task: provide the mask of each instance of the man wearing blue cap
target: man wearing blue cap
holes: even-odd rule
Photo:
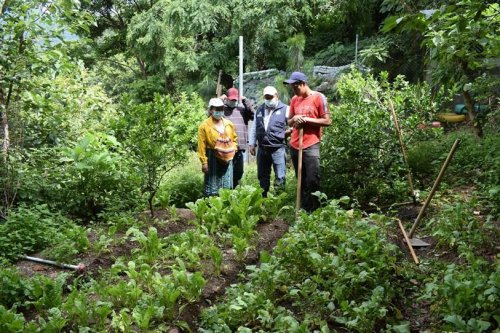
[[[301,72],[293,72],[288,80],[284,80],[284,84],[290,85],[295,95],[291,100],[289,113],[288,124],[293,127],[290,144],[291,148],[291,156],[297,177],[299,142],[299,129],[303,127],[303,134],[302,147],[303,151],[302,160],[302,177],[301,198],[302,208],[309,212],[313,211],[319,207],[319,199],[311,194],[320,190],[320,156],[321,128],[330,125],[331,121],[327,103],[325,96],[319,92],[311,90],[307,83],[307,76]]]

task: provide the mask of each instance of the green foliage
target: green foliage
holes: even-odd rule
[[[64,174],[61,186],[63,188],[61,201],[68,212],[87,219],[93,217],[105,210],[112,210],[116,211],[130,207],[138,196],[136,187],[138,183],[131,171],[129,164],[125,158],[122,146],[115,137],[101,133],[89,133],[70,149],[68,149],[60,161],[65,164]]]
[[[25,279],[22,276],[17,269],[9,267],[0,267],[0,305],[10,308],[14,305],[22,300],[24,296],[24,290],[26,283]]]
[[[66,229],[76,227],[73,223],[59,214],[51,212],[46,206],[39,205],[29,209],[22,206],[11,212],[8,218],[4,223],[0,224],[0,251],[1,257],[13,260],[25,255],[41,250],[50,245],[56,243],[58,239],[54,239],[54,235]]]
[[[213,239],[199,230],[188,230],[188,231],[170,236],[165,240],[167,244],[166,251],[167,257],[172,260],[181,261],[186,268],[191,270],[196,269],[202,269],[202,259],[207,259],[211,253],[212,249],[216,247]]]
[[[40,76],[32,79],[30,89],[24,92],[21,97],[22,103],[22,111],[17,118],[22,124],[24,147],[48,147],[66,145],[80,139],[90,132],[99,132],[108,133],[111,120],[117,116],[115,108],[111,100],[105,93],[101,85],[93,83],[86,70],[80,62],[71,72],[64,72],[55,77],[49,76]]]
[[[23,315],[19,314],[12,310],[6,308],[0,304],[0,331],[7,333],[18,333],[25,332],[24,329],[25,320]]]
[[[244,186],[234,190],[222,189],[219,194],[220,195],[201,199],[194,203],[188,203],[187,205],[195,214],[199,226],[203,226],[210,233],[215,233],[221,230],[227,230],[233,227],[249,232],[253,232],[253,226],[257,223],[259,216],[262,212],[262,205],[263,199],[261,195],[262,190],[248,186]]]
[[[287,66],[288,71],[301,70],[304,62],[304,58],[303,54],[306,42],[304,34],[297,34],[287,39],[287,45],[289,49],[290,55]]]
[[[80,226],[72,225],[60,231],[52,240],[53,245],[42,252],[44,256],[59,262],[70,262],[77,254],[84,253],[89,249],[90,245],[88,235],[91,230]]]
[[[428,17],[420,12],[410,14],[399,17],[394,16],[387,19],[383,30],[388,31],[395,28],[423,34],[422,45],[426,47],[430,56],[428,61],[432,65],[431,78],[434,84],[444,86],[450,89],[455,89],[464,96],[465,103],[469,111],[469,116],[477,130],[478,135],[482,135],[481,120],[473,109],[474,104],[478,97],[495,96],[495,90],[487,92],[492,82],[498,82],[498,78],[493,75],[491,70],[495,65],[491,59],[498,57],[500,46],[496,33],[500,28],[500,20],[498,16],[499,6],[497,2],[474,0],[470,1],[460,1],[442,6]]]
[[[138,261],[144,262],[148,264],[152,264],[156,261],[162,250],[165,246],[165,244],[158,236],[156,228],[152,227],[149,228],[147,235],[138,229],[133,227],[127,231],[126,235],[129,236],[131,235],[131,241],[137,242],[140,246],[133,251],[138,254]]]
[[[322,144],[321,172],[322,176],[322,190],[330,197],[349,195],[364,205],[373,202],[378,204],[391,203],[403,199],[410,189],[404,184],[407,173],[391,113],[392,107],[397,114],[399,126],[404,135],[403,142],[407,144],[428,136],[432,137],[436,133],[418,131],[417,126],[423,119],[430,120],[435,108],[436,101],[430,97],[430,92],[422,87],[412,87],[402,77],[398,77],[392,84],[388,83],[386,74],[382,74],[379,80],[355,71],[343,76],[337,85],[340,102],[338,106],[333,107],[331,112],[332,126],[325,129]]]
[[[46,311],[52,308],[57,308],[61,306],[63,301],[63,287],[66,281],[68,273],[61,273],[55,278],[39,275],[30,280],[30,284],[28,288],[29,292],[30,303],[38,310]]]
[[[500,199],[498,190],[500,182],[499,174],[500,170],[500,161],[499,157],[500,147],[500,137],[497,133],[487,135],[484,139],[479,139],[469,131],[456,131],[434,140],[422,141],[411,146],[408,151],[408,159],[410,167],[417,180],[423,185],[431,185],[437,176],[448,153],[456,139],[460,139],[460,144],[449,165],[443,178],[444,182],[453,186],[469,184],[473,183],[478,186],[482,197],[484,197],[483,204],[491,209],[492,216],[497,216]]]
[[[115,126],[119,134],[124,140],[126,146],[141,177],[142,190],[148,193],[148,201],[151,214],[153,216],[153,200],[165,174],[183,162],[189,150],[190,146],[194,146],[197,135],[197,126],[203,118],[203,102],[194,94],[190,96],[183,94],[177,99],[156,95],[153,102],[145,104],[135,104],[126,98],[121,106],[123,113],[122,118],[118,120]]]
[[[168,173],[159,188],[156,198],[160,207],[165,208],[169,207],[173,205],[176,207],[185,207],[187,202],[194,202],[203,197],[203,175],[200,171],[199,161],[197,155],[193,155],[189,158],[188,162],[181,167],[175,169]]]
[[[438,213],[427,222],[426,228],[438,241],[438,246],[445,245],[452,248],[456,248],[461,255],[468,257],[473,253],[475,249],[487,249],[493,247],[495,242],[494,239],[500,235],[491,221],[481,221],[474,213],[475,206],[473,202],[468,203],[458,198],[453,198],[453,202],[449,203],[443,205]]]
[[[422,297],[423,299],[432,300],[435,313],[443,321],[441,329],[445,330],[451,330],[465,332],[484,332],[491,328],[498,327],[500,323],[500,312],[498,305],[500,294],[500,267],[497,263],[493,265],[482,261],[476,261],[472,266],[465,269],[457,266],[454,264],[449,265],[443,275],[435,278],[433,282],[427,284],[425,293]]]
[[[379,229],[361,217],[360,212],[344,211],[338,207],[339,201],[332,201],[324,208],[320,209],[309,215],[301,215],[295,226],[291,228],[288,235],[280,240],[271,257],[258,267],[253,266],[247,267],[250,271],[248,282],[235,285],[228,289],[224,302],[210,308],[202,314],[201,332],[237,331],[244,328],[248,330],[259,329],[265,331],[287,331],[291,326],[302,332],[324,329],[328,320],[351,331],[364,332],[372,332],[378,321],[384,321],[392,300],[399,294],[392,281],[396,278],[396,259],[398,255],[396,247],[387,243],[381,236]]]
[[[87,289],[80,290],[74,285],[61,308],[64,311],[65,315],[69,322],[80,327],[87,327],[91,326],[97,329],[104,329],[105,325],[107,322],[107,317],[111,314],[112,308],[112,304],[109,302],[103,302],[88,297]]]

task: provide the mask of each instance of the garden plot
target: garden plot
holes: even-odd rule
[[[24,327],[47,327],[53,321],[66,328],[89,327],[96,330],[106,331],[127,325],[133,330],[163,331],[174,327],[195,328],[200,310],[215,301],[216,297],[222,294],[228,285],[237,281],[238,276],[246,265],[257,264],[260,253],[270,252],[289,227],[283,220],[270,215],[281,206],[282,197],[263,199],[260,192],[252,188],[244,188],[238,191],[227,191],[216,198],[210,198],[193,205],[195,213],[203,210],[207,221],[187,210],[180,209],[167,212],[158,212],[159,219],[149,221],[142,218],[140,224],[131,219],[97,233],[91,233],[92,251],[80,259],[89,268],[80,276],[73,276],[56,267],[45,266],[23,261],[18,264],[19,270],[31,277],[22,277],[25,287],[30,291],[26,297],[12,301],[18,303],[20,312],[24,314]],[[45,295],[49,290],[57,296],[55,302],[43,297],[38,298],[34,308],[31,301],[37,297],[30,292],[38,289],[38,296]],[[54,308],[60,309],[58,318],[50,317]],[[217,222],[214,218],[208,222],[209,216],[218,216]],[[210,231],[205,228],[211,222]],[[42,273],[33,276],[33,272]]]

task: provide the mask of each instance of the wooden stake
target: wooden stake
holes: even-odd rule
[[[460,139],[456,139],[445,161],[442,166],[440,171],[434,183],[432,188],[421,209],[418,216],[415,221],[409,233],[409,237],[413,237],[414,233],[420,222],[422,218],[425,211],[434,195],[448,166],[454,154],[460,143]]]
[[[410,167],[409,165],[405,147],[403,142],[402,135],[399,125],[398,120],[397,114],[396,113],[391,99],[389,97],[389,104],[393,118],[400,145],[404,161],[408,170],[407,176],[412,198],[413,198],[413,202],[416,203],[416,199],[413,182]]]
[[[413,248],[410,240],[402,224],[400,219],[397,219],[398,223],[399,226],[402,232],[405,239],[405,241],[409,249],[411,255],[416,264],[419,264],[419,260],[416,255]]]
[[[297,179],[297,187],[296,208],[296,216],[297,216],[301,206],[301,191],[302,183],[302,169],[303,141],[303,128],[302,126],[299,130],[299,147],[298,158]]]
[[[222,95],[222,87],[220,83],[222,74],[224,72],[221,70],[219,70],[218,80],[217,83],[216,92],[216,96],[218,97]]]

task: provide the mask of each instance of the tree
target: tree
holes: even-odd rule
[[[291,37],[287,40],[287,46],[288,44],[290,54],[287,68],[292,71],[297,70],[301,71],[304,63],[304,58],[303,54],[305,46],[305,42],[306,42],[304,34],[300,33]]]
[[[30,90],[31,78],[41,75],[51,75],[55,77],[58,73],[68,68],[71,64],[65,53],[64,34],[86,27],[88,22],[86,16],[79,12],[77,2],[65,0],[46,1],[38,0],[27,2],[19,0],[2,0],[0,27],[0,121],[1,159],[3,166],[0,170],[0,179],[3,191],[2,202],[3,207],[0,212],[0,217],[7,215],[8,209],[14,200],[17,184],[16,180],[11,179],[12,160],[9,156],[12,146],[17,144],[21,140],[14,138],[11,118],[16,117],[21,109],[20,95]]]
[[[445,5],[431,14],[420,12],[399,17],[393,16],[387,19],[383,31],[397,29],[414,31],[422,34],[422,45],[426,47],[429,53],[428,62],[432,67],[431,80],[436,85],[443,85],[450,89],[457,89],[463,95],[469,118],[478,136],[482,136],[482,125],[477,116],[477,112],[474,106],[477,101],[475,95],[486,85],[490,86],[491,81],[499,81],[491,74],[490,70],[494,65],[494,59],[500,58],[500,40],[497,35],[500,30],[500,9],[497,2],[477,0],[464,0],[452,5]]]
[[[156,95],[152,102],[141,104],[134,104],[132,100],[126,98],[122,104],[123,116],[116,125],[117,130],[122,137],[126,138],[125,144],[131,154],[138,172],[142,179],[142,191],[148,193],[147,201],[152,218],[154,216],[153,201],[159,186],[165,174],[185,161],[186,155],[195,144],[197,136],[197,128],[204,116],[204,103],[198,96],[181,94],[179,98]]]

